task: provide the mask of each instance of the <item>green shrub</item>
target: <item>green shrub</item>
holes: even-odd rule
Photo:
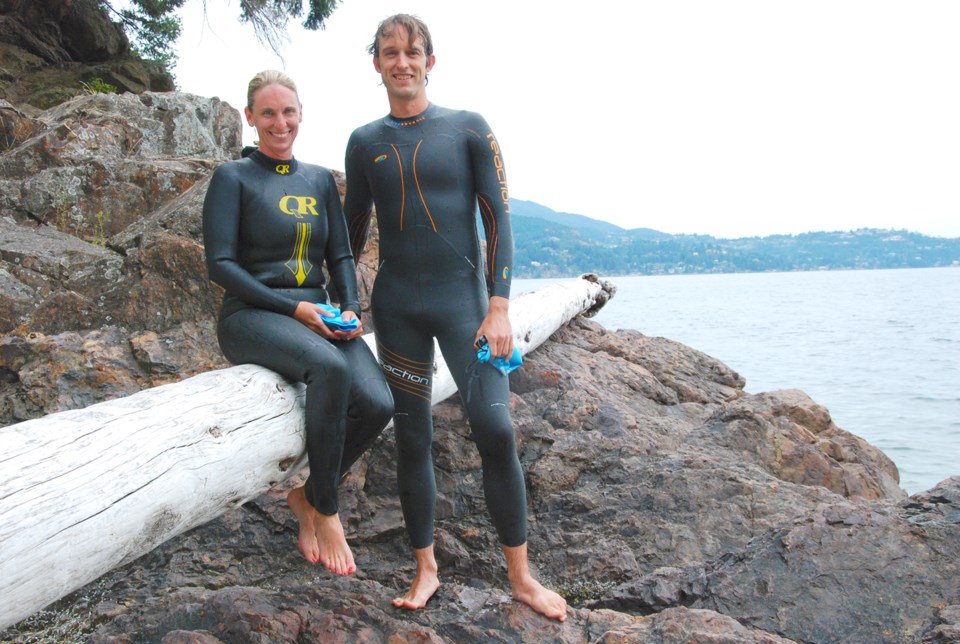
[[[118,88],[106,82],[101,77],[94,77],[86,82],[81,82],[81,85],[85,93],[90,95],[108,93],[116,94],[118,92]]]

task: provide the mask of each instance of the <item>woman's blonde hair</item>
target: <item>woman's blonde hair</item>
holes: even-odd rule
[[[267,85],[277,84],[287,88],[294,92],[297,96],[298,104],[299,102],[299,96],[295,82],[289,76],[282,72],[275,70],[266,70],[260,72],[253,77],[248,84],[247,99],[247,108],[252,111],[255,93]]]

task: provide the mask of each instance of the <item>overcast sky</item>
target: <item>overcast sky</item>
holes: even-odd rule
[[[180,90],[223,99],[238,110],[243,108],[247,82],[258,70],[283,69],[297,81],[305,115],[294,153],[302,160],[342,170],[345,145],[352,129],[387,113],[386,97],[366,50],[380,19],[400,11],[420,15],[432,31],[437,59],[427,92],[432,103],[480,112],[491,125],[503,149],[511,196],[626,227],[730,237],[870,228],[898,228],[944,237],[960,237],[960,4],[955,0],[725,0],[591,1],[492,0],[471,4],[445,0],[343,0],[323,31],[307,32],[294,20],[282,59],[257,43],[249,26],[238,24],[238,0],[208,0],[206,25],[200,0],[189,0],[180,12],[185,30],[178,43],[177,79]],[[253,130],[245,126],[244,143],[253,141]]]

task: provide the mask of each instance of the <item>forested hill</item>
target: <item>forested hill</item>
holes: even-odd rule
[[[646,228],[627,229],[580,215],[557,212],[534,202],[510,199],[515,245],[514,275],[519,278],[566,277],[592,271],[605,275],[857,269],[904,268],[960,266],[960,238],[937,238],[901,230],[869,229],[725,239],[704,235],[673,235]]]

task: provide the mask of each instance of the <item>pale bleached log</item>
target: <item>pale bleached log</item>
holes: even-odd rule
[[[117,567],[136,559],[165,541],[254,498],[297,471],[303,463],[303,388],[261,367],[246,365],[207,373],[125,397],[0,428],[0,629],[11,625]],[[579,279],[562,281],[511,301],[511,319],[521,352],[530,352],[570,319],[594,306],[604,289],[596,281]],[[438,370],[434,385],[434,402],[447,398],[457,389],[438,351]],[[373,347],[372,336],[363,337]]]
[[[613,286],[608,283],[603,283],[594,275],[584,275],[579,278],[559,281],[534,291],[515,296],[510,305],[510,319],[514,334],[515,345],[520,349],[521,354],[525,355],[547,340],[555,331],[577,316],[596,306],[600,308],[613,293]],[[432,403],[435,404],[456,392],[456,386],[439,349],[435,343],[437,371],[434,381]]]

